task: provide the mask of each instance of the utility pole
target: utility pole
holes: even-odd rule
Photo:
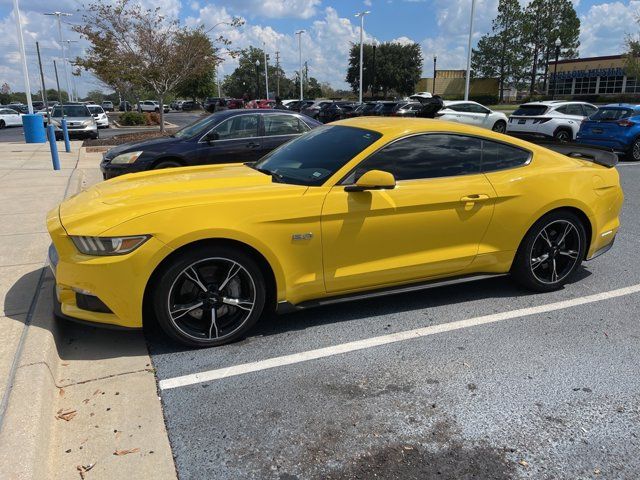
[[[54,66],[54,70],[55,74],[58,93],[58,97],[61,109],[61,115],[63,119],[64,117],[64,109],[63,105],[64,103],[62,99],[57,68],[57,67],[55,59],[53,62]]]
[[[268,74],[268,57],[266,51],[266,44],[264,41],[263,43],[264,51],[263,49],[264,57],[264,63],[265,77],[265,81],[266,99],[269,100],[269,95]]]
[[[363,11],[355,14],[355,17],[359,17],[361,22],[360,29],[360,48],[359,71],[359,103],[362,103],[363,99],[363,43],[364,21],[364,16],[370,13],[370,11]]]
[[[73,14],[56,11],[51,13],[46,13],[43,15],[51,16],[55,16],[57,19],[59,38],[62,49],[63,63],[63,69],[65,77],[68,95],[69,95],[69,100],[73,102],[73,98],[71,96],[71,90],[66,63],[67,63],[64,42],[61,25],[61,16],[70,16]]]
[[[470,83],[471,59],[472,51],[472,44],[473,26],[474,20],[475,4],[476,0],[471,0],[471,11],[470,24],[468,44],[467,61],[466,77],[465,88],[465,95],[464,100],[468,101],[469,97]],[[435,79],[435,73],[434,76]]]
[[[30,85],[24,43],[22,32],[21,20],[18,2],[18,0],[14,0],[13,2],[15,19],[16,21],[18,37],[18,41],[20,50],[25,84],[25,90],[27,101],[29,114],[33,114],[33,107],[32,103]]]
[[[75,76],[72,69],[71,74],[71,78],[73,90],[73,95],[74,101],[78,101],[78,96],[76,84]],[[70,50],[70,44],[72,43],[76,43],[79,41],[75,40],[64,40],[67,45],[67,52],[71,51]],[[70,66],[73,66],[73,63],[71,63],[71,60],[68,60]]]
[[[300,92],[300,96],[299,100],[301,101],[303,100],[302,69],[302,59],[301,38],[302,34],[305,33],[305,30],[299,30],[294,33],[298,35],[299,51],[299,70]]]
[[[39,44],[36,40],[36,45],[38,60],[39,68],[41,79],[41,84],[43,100],[45,104],[46,113],[47,117],[47,123],[49,126],[51,119],[48,102],[44,77],[42,65]]]
[[[277,90],[277,94],[278,98],[280,96],[279,83],[280,76],[279,73],[279,56],[280,52],[278,51],[275,52],[276,60],[276,76]]]

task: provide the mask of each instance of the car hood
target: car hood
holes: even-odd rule
[[[95,117],[91,116],[74,117],[67,116],[65,117],[68,123],[71,122],[79,122],[91,120],[95,119],[93,118]],[[62,117],[52,117],[52,120],[60,122],[62,119]]]
[[[226,209],[233,208],[234,202],[255,202],[257,206],[264,197],[303,195],[308,187],[273,182],[271,177],[241,164],[224,164],[200,167],[186,167],[158,170],[120,176],[116,178],[96,185],[64,201],[59,208],[60,221],[69,235],[99,235],[111,228],[140,216],[160,211],[199,205],[212,205],[211,214],[213,219],[216,203]]]
[[[112,159],[121,154],[135,151],[154,150],[158,149],[163,150],[169,145],[182,140],[172,137],[161,137],[147,140],[131,142],[116,146],[110,149],[105,153],[104,157],[108,159]]]

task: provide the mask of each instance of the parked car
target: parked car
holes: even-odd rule
[[[226,104],[228,109],[240,109],[244,108],[244,101],[241,99],[226,99]]]
[[[356,106],[356,103],[345,101],[337,101],[323,105],[318,113],[317,119],[323,123],[327,123],[347,118],[347,112],[354,110]]]
[[[256,100],[256,102],[257,108],[262,109],[272,109],[275,105],[275,100],[271,99],[267,100],[268,99],[259,99],[261,100]]]
[[[505,133],[508,119],[505,113],[494,111],[476,102],[470,101],[444,101],[444,107],[436,114],[439,119],[456,122],[484,128],[490,129],[499,133]]]
[[[583,102],[571,102],[559,100],[532,102],[521,105],[509,118],[507,126],[507,133],[514,135],[522,135],[552,138],[561,142],[571,141],[575,139],[581,123],[584,119],[597,111],[597,107],[589,103]]]
[[[142,113],[143,112],[156,112],[156,113],[160,112],[160,107],[159,102],[150,100],[146,100],[138,102],[138,111]],[[164,105],[163,108],[164,113],[168,113],[170,110],[168,105]]]
[[[324,99],[315,101],[310,105],[306,106],[299,111],[304,114],[312,118],[317,119],[319,113],[321,108],[325,105],[331,104],[333,101],[331,100]]]
[[[373,115],[373,112],[378,102],[376,101],[368,101],[370,102],[365,102],[359,105],[351,112],[347,115],[348,117],[365,116],[369,116]]]
[[[95,119],[86,105],[78,104],[65,104],[55,106],[52,111],[51,117],[51,121],[55,128],[55,134],[57,139],[62,138],[61,121],[63,117],[63,111],[66,119],[68,132],[70,137],[89,137],[95,139],[99,137],[98,127]]]
[[[185,111],[190,111],[197,110],[201,108],[201,105],[197,102],[190,100],[186,101],[180,101],[182,102],[180,105],[180,110]]]
[[[417,113],[422,107],[420,103],[416,102],[399,102],[394,108],[390,114],[390,116],[407,117],[415,117]]]
[[[210,113],[213,113],[220,100],[224,100],[223,98],[219,97],[209,97],[204,101],[203,106],[204,110],[205,110]]]
[[[121,101],[119,105],[119,111],[132,111],[132,105],[127,101]]]
[[[0,107],[0,129],[10,126],[22,126],[22,118],[19,112],[10,108]]]
[[[26,105],[19,103],[14,103],[6,105],[6,109],[7,108],[17,111],[17,112],[22,114],[26,114],[29,112],[28,109],[28,105]]]
[[[97,124],[98,128],[109,128],[109,121],[108,117],[106,113],[102,107],[97,105],[88,105],[87,107],[93,116]]]
[[[170,105],[170,109],[176,110],[180,110],[180,108],[181,104],[186,100],[175,100],[171,102],[170,101],[169,107]]]
[[[300,100],[298,99],[286,99],[281,101],[283,105],[288,107],[295,102],[297,102]]]
[[[612,104],[600,107],[596,112],[582,122],[576,138],[576,142],[610,148],[633,161],[640,161],[640,105],[626,104]]]
[[[421,99],[429,99],[433,97],[432,93],[428,92],[417,92],[415,93],[409,97],[409,99],[414,101],[418,101]]]
[[[295,101],[288,104],[287,103],[287,108],[292,111],[300,112],[313,105],[316,102],[313,100],[295,100]]]
[[[255,161],[281,144],[322,124],[316,121],[293,112],[278,110],[242,110],[234,109],[214,113],[184,128],[171,136],[117,146],[105,153],[101,164],[101,168],[105,179],[128,173],[173,167]]]
[[[394,109],[401,103],[397,101],[380,101],[376,103],[376,104],[371,113],[371,115],[380,116],[390,116]]]
[[[565,154],[476,127],[419,119],[393,119],[354,118],[323,126],[294,139],[263,157],[260,161],[130,175],[94,186],[68,199],[48,215],[47,226],[54,245],[49,251],[59,305],[55,310],[85,321],[140,328],[148,321],[155,321],[173,340],[190,346],[213,347],[239,339],[269,312],[292,310],[401,291],[410,291],[507,274],[532,292],[552,292],[573,280],[583,262],[611,249],[618,230],[623,197],[614,154],[573,145],[558,145]],[[265,111],[261,117],[256,112],[225,119],[240,122],[240,131],[254,135],[262,118],[280,116],[288,126],[291,113]],[[144,155],[137,146],[124,159]],[[576,159],[581,152],[596,155]]]
[[[112,112],[114,111],[114,107],[113,102],[109,101],[103,101],[101,105],[101,106],[105,112]]]
[[[32,102],[32,105],[34,112],[36,111],[43,110],[41,109],[45,108],[45,102],[43,101],[36,101]]]

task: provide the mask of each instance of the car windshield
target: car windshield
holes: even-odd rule
[[[543,115],[547,110],[547,106],[543,105],[522,105],[512,114],[515,116],[536,116]]]
[[[275,181],[312,186],[319,186],[354,157],[381,137],[380,133],[359,128],[340,126],[325,126],[313,130],[283,145],[265,156],[252,167],[264,173],[271,174]]]
[[[63,107],[59,106],[55,106],[52,113],[52,117],[62,117],[62,110],[64,110],[64,115],[68,117],[90,117],[91,114],[86,106],[82,105],[64,105]]]
[[[104,113],[104,110],[101,108],[103,107],[95,106],[88,106],[88,108],[92,114],[99,114]]]
[[[599,121],[617,121],[623,119],[628,118],[634,115],[634,110],[629,108],[620,108],[602,107],[589,118],[590,120]]]
[[[180,130],[176,132],[173,136],[177,138],[190,138],[197,135],[206,133],[216,123],[221,120],[220,115],[213,114],[187,126]],[[187,104],[191,102],[184,102],[183,106]]]

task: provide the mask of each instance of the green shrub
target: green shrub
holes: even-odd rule
[[[120,115],[118,122],[122,125],[132,126],[133,125],[146,125],[147,123],[145,115],[134,111],[128,111],[130,112],[125,112]]]

